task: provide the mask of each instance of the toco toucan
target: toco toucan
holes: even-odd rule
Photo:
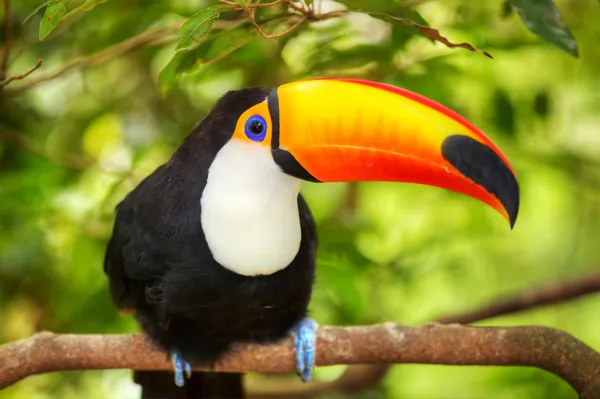
[[[104,269],[108,276],[111,295],[119,309],[134,309],[137,322],[156,345],[172,355],[175,373],[173,388],[194,386],[204,394],[227,379],[228,396],[242,395],[241,375],[191,374],[190,364],[213,364],[236,343],[268,343],[293,335],[299,373],[303,380],[309,380],[314,361],[317,323],[306,317],[314,279],[317,242],[315,223],[300,191],[301,181],[320,182],[388,181],[426,184],[465,194],[492,206],[513,226],[519,210],[519,188],[514,169],[496,145],[471,123],[442,105],[407,90],[380,83],[354,79],[317,78],[284,84],[274,89],[250,88],[225,93],[167,162],[147,177],[117,206],[113,233],[107,248]],[[148,386],[164,378],[167,372],[138,372],[137,379],[149,378]],[[201,393],[188,393],[188,397],[203,397]]]

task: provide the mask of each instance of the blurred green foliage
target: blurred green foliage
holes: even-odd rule
[[[207,36],[174,57],[180,24],[214,2],[195,0],[54,1],[22,24],[40,0],[13,0],[10,75],[30,69],[40,57],[45,65],[27,78],[7,85],[0,101],[0,342],[16,340],[45,329],[61,333],[124,333],[138,330],[132,318],[119,316],[110,301],[102,268],[103,253],[110,233],[114,206],[145,176],[163,163],[224,91],[254,85],[272,86],[310,76],[356,76],[398,85],[437,100],[467,117],[499,144],[518,171],[522,193],[521,211],[513,232],[495,211],[469,198],[430,187],[383,183],[306,185],[303,191],[316,217],[320,234],[318,278],[311,307],[313,316],[322,324],[346,325],[390,321],[414,324],[473,308],[502,295],[598,270],[600,255],[600,59],[600,12],[596,0],[557,0],[565,24],[577,39],[579,60],[528,31],[507,2],[491,1],[311,1],[321,13],[343,9],[344,4],[371,13],[351,13],[304,25],[277,39],[264,39],[236,12],[223,12]],[[571,399],[577,396],[567,384],[543,371],[519,368],[489,368],[397,365],[368,397],[409,398]],[[56,373],[32,377],[0,393],[0,398],[138,398],[140,393],[127,371],[88,371]],[[500,325],[539,324],[564,329],[593,347],[600,348],[600,297],[593,297],[486,322]],[[79,67],[30,87],[31,82],[60,70],[72,60],[98,52],[158,28],[157,40],[118,55],[77,61]],[[494,60],[461,48],[450,49],[423,36],[405,19],[437,29],[454,43],[466,42],[493,55]],[[269,33],[281,33],[291,22],[278,19],[282,10],[263,9],[256,15]],[[43,20],[51,6],[68,17],[48,32]],[[316,379],[334,379],[345,367],[317,368]],[[250,375],[250,383],[261,384],[267,377]]]

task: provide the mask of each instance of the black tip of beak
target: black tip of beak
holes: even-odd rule
[[[520,198],[519,186],[515,176],[503,160],[492,149],[468,136],[453,135],[446,138],[442,145],[442,156],[465,176],[471,179],[497,197],[503,205],[508,215],[511,228],[513,228],[518,215]]]

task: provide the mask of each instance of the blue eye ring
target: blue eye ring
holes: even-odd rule
[[[267,124],[264,118],[259,115],[253,115],[246,121],[245,126],[245,133],[247,137],[253,141],[258,142],[262,142],[266,136],[267,128]]]

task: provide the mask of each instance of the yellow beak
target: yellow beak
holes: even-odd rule
[[[286,173],[307,180],[320,182],[391,181],[416,183],[440,187],[467,195],[486,203],[502,214],[512,227],[516,220],[519,208],[519,187],[514,169],[496,145],[472,124],[454,112],[431,100],[406,90],[380,83],[351,79],[314,79],[285,84],[272,90],[267,100],[273,128],[271,145],[274,159]]]

